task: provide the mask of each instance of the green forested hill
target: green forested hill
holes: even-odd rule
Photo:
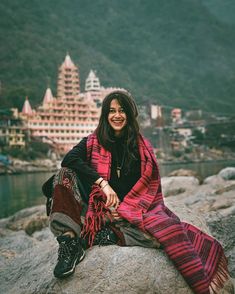
[[[230,23],[235,24],[235,1],[231,0],[222,0],[224,1],[218,0],[203,0],[203,3],[207,6],[211,13],[215,15],[219,20],[224,22],[226,23]]]
[[[232,21],[226,22],[222,20],[226,17],[226,11],[223,11],[223,19],[210,9],[212,0],[204,0],[95,0],[1,0],[0,5],[0,79],[2,87],[1,96],[1,107],[8,106],[17,106],[21,108],[25,95],[29,96],[34,105],[40,103],[48,83],[51,85],[54,95],[56,95],[56,87],[57,69],[64,59],[66,52],[69,52],[74,62],[79,66],[82,89],[86,76],[91,68],[96,70],[103,86],[120,86],[128,89],[135,95],[139,102],[149,99],[159,104],[181,107],[185,109],[200,108],[209,111],[233,113],[235,108],[235,25]]]

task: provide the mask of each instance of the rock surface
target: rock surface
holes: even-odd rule
[[[77,266],[75,275],[72,277],[63,281],[56,280],[53,276],[53,268],[56,262],[57,254],[57,244],[55,240],[47,227],[41,230],[37,230],[30,236],[26,233],[28,221],[36,220],[44,224],[40,217],[45,213],[43,205],[32,208],[23,210],[11,217],[0,221],[1,233],[1,240],[0,261],[2,273],[0,279],[0,290],[4,289],[4,293],[119,293],[171,293],[171,289],[178,289],[174,292],[181,294],[192,293],[186,283],[162,250],[149,249],[138,247],[119,247],[117,246],[95,247],[87,251],[87,257]],[[174,207],[174,211],[185,220],[192,222],[206,231],[208,231],[204,220],[199,217],[192,214],[189,209],[184,206],[178,206],[169,200],[167,204],[170,208]]]
[[[168,177],[167,179],[162,181],[163,189],[164,193],[169,193],[169,190],[177,187],[181,187],[185,189],[185,192],[178,194],[171,194],[165,200],[172,200],[180,205],[186,205],[193,213],[205,218],[207,224],[213,236],[215,236],[222,244],[229,262],[229,269],[232,276],[235,277],[235,229],[234,231],[235,223],[235,180],[231,180],[231,176],[226,179],[221,177],[221,174],[227,173],[228,168],[225,169],[221,170],[218,175],[211,176],[205,179],[201,185],[196,185],[196,177],[195,182],[192,180],[178,180],[179,186],[177,186],[177,182],[170,182]],[[231,168],[229,170],[231,173]]]
[[[223,178],[225,180],[235,180],[235,168],[233,167],[228,167],[224,169],[219,172],[219,176]]]
[[[57,243],[48,228],[44,205],[23,210],[8,218],[0,220],[0,293],[28,294],[35,293],[64,293],[68,294],[83,293],[149,293],[169,294],[173,293],[182,294],[192,293],[180,274],[162,250],[149,249],[138,247],[123,247],[113,246],[99,247],[95,246],[91,249],[87,250],[86,257],[76,268],[74,276],[62,281],[53,278],[53,270],[57,257]],[[234,230],[235,220],[235,181],[222,181],[206,180],[201,186],[196,178],[190,177],[171,177],[172,182],[163,179],[163,188],[164,192],[173,191],[172,187],[177,188],[177,182],[184,192],[169,195],[165,200],[168,207],[172,210],[184,221],[192,223],[208,233],[212,233],[223,245],[230,264],[230,270],[233,277],[235,276],[234,260],[235,254],[235,234]],[[233,293],[224,289],[221,293]]]
[[[202,179],[199,174],[195,171],[187,169],[177,169],[179,170],[175,170],[168,174],[168,177],[182,176],[193,177],[197,178],[201,184],[202,180]]]
[[[173,176],[169,177],[163,177],[161,181],[162,183],[163,193],[165,197],[167,197],[177,195],[185,192],[189,193],[199,185],[199,180],[196,178],[192,176]]]

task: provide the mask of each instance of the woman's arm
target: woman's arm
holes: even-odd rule
[[[113,206],[113,207],[117,208],[120,202],[116,193],[109,184],[108,181],[104,180],[93,168],[88,165],[87,160],[87,149],[86,145],[87,141],[87,137],[85,137],[70,151],[66,154],[61,164],[62,167],[65,167],[73,169],[73,170],[84,177],[89,185],[96,183],[104,193],[107,197],[106,204],[107,207]]]
[[[66,154],[61,164],[62,167],[66,167],[71,169],[78,173],[78,175],[82,175],[89,185],[91,185],[98,180],[99,180],[100,176],[93,168],[88,165],[87,158],[87,146],[86,148],[87,137],[85,137],[71,150]],[[97,185],[100,182],[98,181]]]

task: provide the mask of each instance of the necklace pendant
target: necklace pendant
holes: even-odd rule
[[[120,177],[121,170],[118,166],[117,168],[117,175],[119,179]]]

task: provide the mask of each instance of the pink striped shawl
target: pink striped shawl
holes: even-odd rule
[[[220,243],[212,237],[203,232],[193,225],[183,222],[172,212],[165,206],[161,189],[161,182],[157,163],[150,143],[140,135],[139,138],[139,149],[141,161],[141,177],[126,196],[118,209],[119,215],[143,231],[149,233],[157,239],[163,246],[164,250],[180,272],[188,284],[195,293],[205,294],[206,293],[217,293],[223,286],[229,277],[227,266],[227,261]],[[104,204],[105,196],[96,184],[94,185],[90,196],[87,214],[83,233],[90,236],[90,242],[92,243],[96,232],[100,229],[105,215],[109,215],[109,211]],[[88,138],[87,143],[87,153],[88,161],[91,165],[104,179],[109,180],[111,169],[111,153],[104,149],[99,143],[95,134],[91,134]]]

